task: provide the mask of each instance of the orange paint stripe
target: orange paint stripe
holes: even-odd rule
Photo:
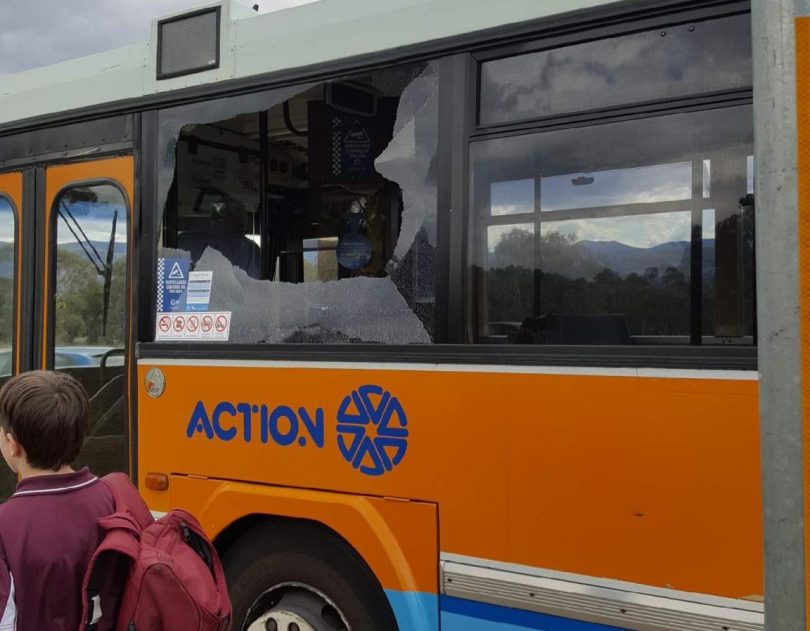
[[[810,470],[810,396],[807,391],[810,384],[810,100],[804,96],[810,91],[810,19],[796,19],[797,105],[798,177],[799,215],[798,219],[800,304],[800,321],[802,345],[802,402],[804,447],[805,549],[810,551],[810,487],[810,480],[807,475]],[[807,624],[810,629],[810,609],[808,609]]]

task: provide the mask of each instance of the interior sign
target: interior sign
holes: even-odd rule
[[[170,258],[158,258],[157,275],[157,312],[185,312],[189,273],[189,259],[172,257]]]
[[[191,271],[189,276],[186,299],[186,311],[207,311],[209,307],[213,276],[213,271]]]

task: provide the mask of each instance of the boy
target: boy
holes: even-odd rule
[[[8,501],[0,506],[0,631],[76,631],[80,627],[82,609],[81,584],[86,567],[93,552],[101,542],[102,534],[96,520],[113,513],[114,505],[111,491],[85,468],[75,472],[70,465],[78,456],[86,430],[89,404],[85,390],[77,380],[62,372],[35,371],[21,374],[8,381],[0,390],[0,451],[9,467],[20,477],[17,490]]]

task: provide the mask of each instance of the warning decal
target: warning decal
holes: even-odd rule
[[[157,312],[181,312],[186,310],[186,296],[189,279],[189,260],[180,258],[159,258],[157,269]],[[204,307],[207,309],[207,300]]]
[[[155,341],[177,341],[196,340],[227,341],[229,337],[231,320],[231,312],[201,312],[197,313],[157,313]]]

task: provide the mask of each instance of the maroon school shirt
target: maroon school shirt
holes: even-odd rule
[[[114,511],[112,492],[85,468],[75,473],[48,475],[25,479],[20,482],[14,495],[0,507],[0,631],[77,631],[81,621],[81,584],[86,567],[93,552],[101,541],[102,533],[96,521]]]

